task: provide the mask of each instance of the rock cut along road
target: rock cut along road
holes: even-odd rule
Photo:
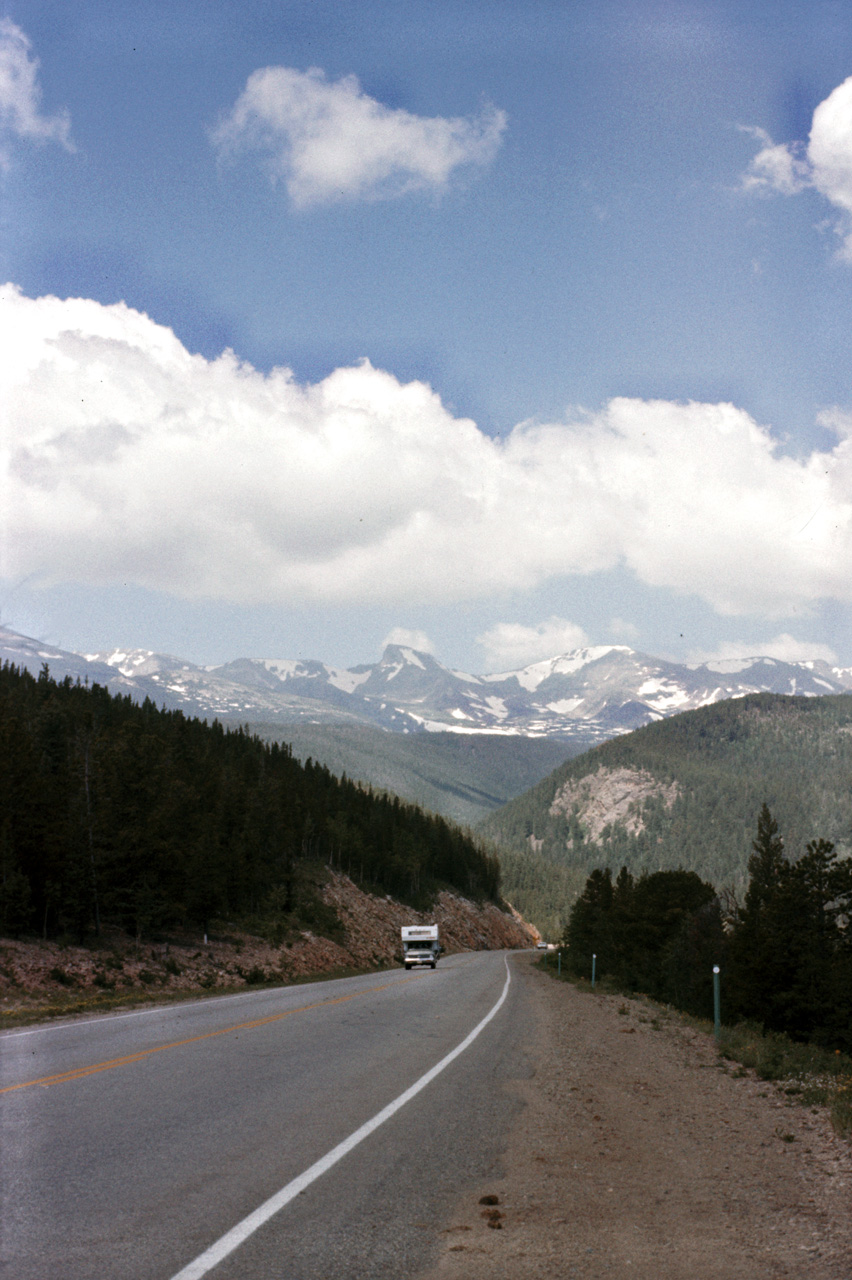
[[[525,1048],[533,1036],[531,1017],[512,959],[498,952],[445,957],[436,971],[392,972],[310,986],[291,987],[6,1033],[0,1040],[2,1242],[0,1274],[18,1280],[181,1280],[209,1275],[216,1280],[257,1280],[261,1277],[336,1280],[416,1276],[429,1264],[439,1230],[461,1189],[493,1173],[517,1104],[504,1086],[527,1072]],[[454,1050],[493,1012],[474,1040],[433,1078],[337,1162],[283,1196],[287,1202],[252,1231],[252,1215],[393,1104]],[[228,1232],[245,1223],[242,1242],[231,1250]]]

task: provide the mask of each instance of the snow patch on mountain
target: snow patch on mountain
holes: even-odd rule
[[[163,655],[150,650],[135,649],[129,650],[116,649],[109,652],[79,655],[88,662],[105,664],[116,669],[123,675],[130,678],[154,676],[177,669],[195,669],[193,665],[171,655]]]
[[[502,681],[514,679],[528,692],[533,692],[543,683],[554,676],[572,675],[583,668],[604,658],[611,653],[623,652],[628,653],[633,652],[624,646],[594,646],[579,649],[573,652],[531,664],[519,671],[490,675],[482,677],[490,681]]]
[[[370,671],[357,672],[344,669],[329,668],[329,683],[344,692],[352,693],[362,684],[369,679]]]
[[[280,660],[266,659],[261,661],[262,666],[280,679],[285,680],[294,676],[308,674],[308,670],[303,662],[296,660]]]
[[[667,712],[684,709],[690,700],[688,692],[670,680],[658,679],[650,679],[643,682],[637,691],[638,697],[647,701],[649,705],[658,711]]]
[[[558,715],[570,715],[579,707],[583,704],[584,700],[582,697],[559,700],[547,703],[546,709]]]

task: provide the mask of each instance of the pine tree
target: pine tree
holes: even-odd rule
[[[783,889],[776,899],[776,933],[784,938],[789,980],[774,993],[767,1024],[797,1038],[813,1040],[829,1047],[848,1046],[852,1040],[852,998],[845,984],[846,929],[852,904],[852,870],[848,861],[839,862],[833,844],[822,839],[809,842],[806,852],[791,868]]]
[[[573,906],[565,936],[569,952],[569,963],[575,973],[588,976],[591,972],[592,955],[596,955],[598,976],[612,971],[614,958],[612,931],[613,886],[610,868],[594,870],[588,878],[584,891]]]
[[[764,801],[759,814],[757,832],[748,866],[750,879],[743,906],[739,914],[729,949],[729,966],[726,975],[726,1002],[731,1016],[764,1019],[776,1003],[778,992],[791,984],[792,972],[783,937],[783,911],[779,910],[788,882],[790,868],[777,824]]]

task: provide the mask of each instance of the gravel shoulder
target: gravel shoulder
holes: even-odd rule
[[[440,1233],[439,1260],[421,1280],[465,1280],[628,1276],[643,1280],[779,1280],[782,1276],[814,1280],[848,1280],[852,1275],[852,1144],[835,1136],[825,1111],[804,1108],[753,1075],[736,1076],[719,1060],[712,1038],[672,1018],[658,1017],[643,1001],[579,991],[532,968],[534,957],[517,956],[512,965],[535,1011],[538,1033],[530,1049],[531,1077],[516,1086],[526,1104],[509,1137],[501,1176],[466,1192]],[[496,1208],[479,1203],[487,1195],[499,1197]]]

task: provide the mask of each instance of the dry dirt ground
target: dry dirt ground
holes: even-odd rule
[[[467,1193],[442,1231],[439,1263],[421,1280],[600,1280],[611,1277],[641,1280],[849,1280],[852,1275],[852,1144],[835,1136],[826,1113],[792,1104],[781,1090],[720,1062],[712,1038],[675,1019],[660,1018],[645,1002],[582,991],[533,969],[530,956],[517,956],[512,963],[537,1012],[540,1033],[530,1050],[532,1077],[520,1085],[525,1103],[504,1156],[502,1175]],[[480,1203],[487,1196],[498,1198],[497,1206]]]

